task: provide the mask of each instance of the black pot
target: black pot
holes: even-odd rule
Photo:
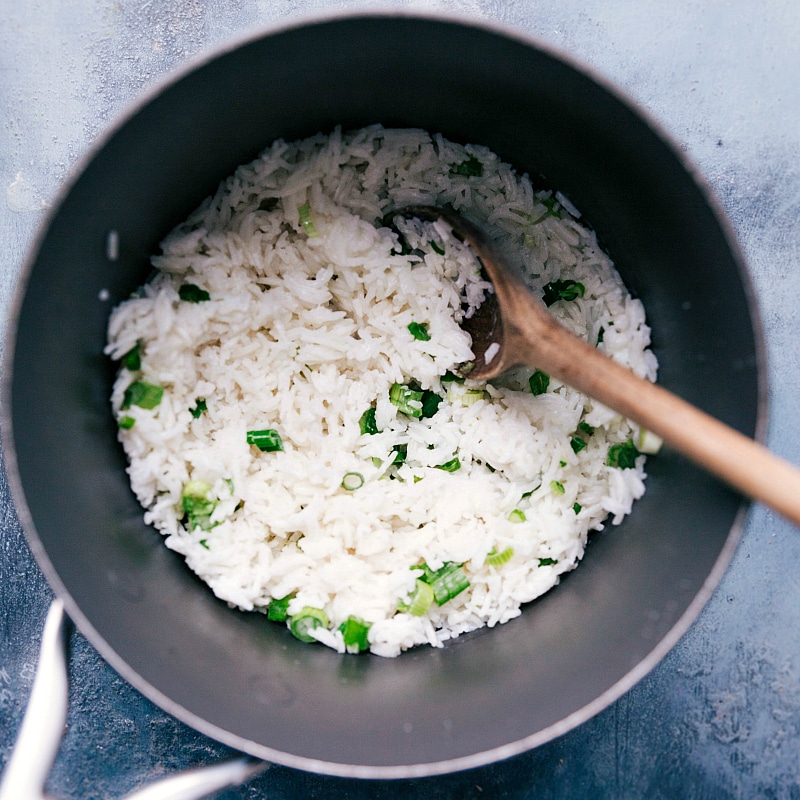
[[[418,648],[395,659],[346,656],[298,642],[283,628],[220,603],[143,520],[128,483],[108,399],[115,368],[102,356],[108,312],[145,279],[160,240],[231,172],[273,141],[375,123],[426,128],[454,140],[487,145],[512,164],[566,193],[598,233],[632,291],[642,299],[648,312],[663,385],[750,436],[764,433],[764,350],[747,274],[720,209],[672,143],[617,92],[542,46],[497,29],[430,17],[369,14],[313,21],[245,39],[176,77],[152,93],[98,144],[50,213],[22,277],[7,341],[4,410],[6,452],[17,508],[39,563],[81,631],[120,674],[164,709],[216,739],[270,761],[331,774],[385,777],[433,774],[483,764],[539,745],[579,724],[611,703],[653,667],[688,627],[718,582],[739,537],[745,510],[741,498],[669,450],[648,461],[648,493],[624,523],[594,536],[581,567],[511,623],[465,635],[441,649]]]

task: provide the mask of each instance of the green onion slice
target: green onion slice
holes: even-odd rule
[[[422,405],[420,418],[429,418],[434,416],[438,410],[443,398],[429,390],[423,390],[421,399]]]
[[[659,436],[644,428],[641,428],[638,435],[636,445],[640,453],[653,455],[659,452],[663,444],[663,440]]]
[[[162,399],[164,390],[162,386],[151,384],[144,381],[135,381],[125,389],[123,398],[122,409],[127,409],[134,405],[146,409],[152,409],[158,406]]]
[[[428,332],[427,325],[424,323],[411,322],[407,327],[413,338],[418,341],[430,341],[431,338]]]
[[[539,395],[545,393],[549,387],[550,379],[549,375],[537,369],[529,379],[529,386],[533,395]]]
[[[423,405],[422,400],[423,396],[423,392],[414,390],[405,385],[394,383],[390,389],[389,398],[391,403],[397,407],[399,411],[409,416],[416,418],[421,418]]]
[[[309,239],[319,237],[319,233],[310,215],[310,207],[308,202],[298,207],[299,221]]]
[[[461,564],[448,563],[435,573],[430,582],[434,595],[435,602],[440,606],[452,599],[469,587],[470,582]]]
[[[434,594],[433,589],[430,584],[421,579],[416,579],[415,587],[404,610],[413,616],[422,616],[427,612],[434,600]]]
[[[341,487],[348,491],[354,491],[360,488],[364,485],[364,478],[362,474],[357,472],[346,472],[341,482]]]
[[[457,471],[461,468],[461,463],[458,457],[455,457],[442,464],[436,466],[436,468],[442,470],[446,472],[453,473]]]
[[[178,291],[179,297],[182,301],[197,303],[210,300],[210,296],[209,292],[194,284],[187,283],[180,286]]]
[[[573,436],[570,441],[571,448],[575,454],[579,453],[582,450],[587,447],[587,442],[583,439],[581,437]]]
[[[449,171],[451,175],[457,175],[467,177],[480,177],[483,173],[483,165],[476,156],[472,155],[462,162],[457,164],[453,164]]]
[[[465,407],[468,407],[484,399],[488,396],[484,389],[468,389],[461,395],[460,400],[461,404]]]
[[[218,501],[209,497],[212,486],[205,481],[191,480],[183,488],[181,498],[181,508],[185,516],[187,529],[191,531],[197,528],[206,531],[216,526],[211,521],[211,517],[217,505]]]
[[[352,652],[360,652],[369,649],[368,632],[371,625],[358,617],[350,615],[345,622],[340,625],[339,629],[342,633],[344,643],[347,649]]]
[[[622,469],[627,469],[634,468],[636,459],[641,454],[630,438],[625,443],[612,445],[609,449],[606,460],[606,466],[615,467]]]
[[[594,432],[595,428],[584,421],[581,421],[578,425],[578,429],[582,432],[589,436],[591,436]]]
[[[124,430],[128,430],[132,428],[135,424],[135,419],[129,415],[125,415],[119,419],[118,424],[119,428]]]
[[[563,216],[558,207],[556,197],[550,196],[541,201],[545,208],[545,212],[536,219],[531,222],[532,225],[536,225],[543,221],[547,218],[552,216],[558,219],[562,219]]]
[[[557,560],[550,558],[539,558],[539,567],[554,565],[558,563]]]
[[[559,300],[571,301],[576,299],[585,295],[585,287],[582,283],[571,280],[557,280],[546,284],[543,290],[543,300],[547,306],[550,306]]]
[[[395,454],[391,463],[399,467],[406,462],[407,452],[408,445],[404,443],[396,445],[391,449]]]
[[[485,562],[488,565],[496,567],[501,566],[509,561],[514,556],[514,548],[509,546],[499,553],[497,551],[495,547],[486,555]]]
[[[550,486],[551,490],[554,494],[563,495],[565,494],[565,489],[563,485],[560,481],[554,480],[550,482]]]
[[[516,508],[510,512],[508,516],[508,520],[513,523],[522,523],[526,521],[526,515],[520,508]]]
[[[123,366],[130,371],[137,371],[141,369],[141,342],[137,342],[135,346],[122,357],[121,361]]]
[[[207,409],[207,401],[203,398],[196,398],[196,404],[194,408],[189,409],[191,414],[194,419],[198,419]]]
[[[579,503],[575,502],[572,507],[575,514],[579,514],[582,509],[582,507]]]
[[[267,618],[272,621],[285,622],[288,616],[288,607],[291,601],[295,596],[295,592],[278,599],[274,599],[271,601],[267,611]]]
[[[375,407],[369,407],[362,415],[359,420],[360,431],[362,435],[367,434],[373,435],[379,433],[376,422],[376,411]]]
[[[432,250],[440,255],[445,255],[445,248],[438,245],[435,241],[431,240],[429,243]]]
[[[282,440],[278,432],[273,429],[264,429],[262,430],[252,430],[246,432],[246,440],[248,444],[254,445],[263,452],[275,452],[284,450]]]
[[[319,627],[323,627],[327,628],[329,624],[329,619],[324,610],[315,607],[305,606],[301,611],[294,615],[289,620],[289,627],[292,634],[301,641],[309,643],[316,641],[313,636],[310,635],[310,631]]]

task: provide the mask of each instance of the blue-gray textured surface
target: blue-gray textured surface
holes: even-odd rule
[[[447,11],[503,23],[537,36],[594,67],[643,105],[690,155],[722,201],[748,258],[765,326],[770,364],[770,448],[800,464],[800,425],[797,420],[800,385],[800,224],[800,35],[800,12],[794,0],[697,0],[638,0],[454,0],[358,2],[331,0],[33,0],[23,3],[0,0],[0,318],[4,323],[16,278],[45,206],[93,140],[126,105],[173,67],[250,27],[323,8],[393,8]],[[764,508],[753,509],[734,561],[705,610],[667,658],[629,693],[597,717],[557,741],[504,763],[442,778],[368,783],[310,775],[274,766],[247,787],[220,793],[218,798],[567,798],[800,798],[800,533]],[[57,798],[113,798],[184,766],[218,762],[231,752],[169,717],[121,680],[77,633],[70,654],[71,704],[66,735],[48,787]],[[41,627],[51,594],[25,542],[0,468],[0,769],[8,757],[30,690]]]

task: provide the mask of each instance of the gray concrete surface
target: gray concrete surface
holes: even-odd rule
[[[698,165],[729,214],[750,264],[766,329],[771,383],[770,448],[800,464],[800,317],[800,224],[800,7],[792,0],[631,1],[621,0],[390,0],[346,3],[333,0],[35,0],[22,3],[0,0],[0,319],[4,322],[19,269],[47,203],[94,139],[126,105],[175,66],[250,27],[323,8],[394,8],[444,11],[499,22],[535,35],[597,69],[650,111]],[[704,612],[671,653],[649,676],[605,712],[555,742],[502,764],[437,779],[369,783],[321,777],[274,766],[247,787],[218,794],[219,798],[654,798],[800,798],[800,532],[762,507],[754,508],[733,563]],[[65,739],[48,787],[56,798],[116,798],[152,779],[188,765],[215,763],[231,752],[166,715],[122,681],[76,633],[70,654],[71,706]],[[0,769],[9,755],[30,689],[41,627],[51,594],[26,544],[0,470]]]

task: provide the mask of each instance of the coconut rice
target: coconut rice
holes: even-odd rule
[[[531,289],[551,302],[550,310],[565,326],[644,378],[655,380],[656,366],[642,304],[628,294],[610,260],[565,197],[538,190],[486,148],[457,144],[419,130],[372,128],[293,142],[278,141],[232,176],[163,242],[154,277],[110,316],[107,354],[123,362],[111,398],[133,490],[146,511],[145,517],[221,599],[244,610],[272,610],[289,624],[314,612],[300,633],[339,651],[365,649],[387,657],[424,642],[436,646],[466,631],[509,621],[580,562],[590,532],[621,521],[644,491],[644,458],[635,448],[640,433],[628,421],[552,378],[524,368],[489,384],[460,380],[455,371],[472,357],[470,338],[459,326],[489,292],[474,255],[442,224],[392,218],[391,210],[410,204],[450,205],[488,231],[525,271]],[[418,586],[449,570],[458,573],[457,594],[425,604]],[[361,635],[360,645],[348,638],[348,619]]]

